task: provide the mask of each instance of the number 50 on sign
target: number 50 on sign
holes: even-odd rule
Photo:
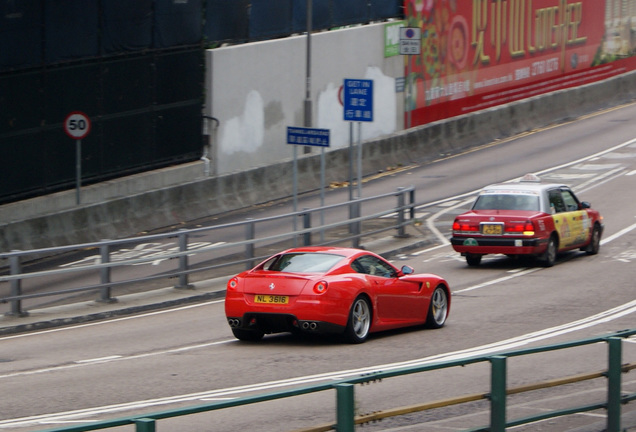
[[[90,131],[91,127],[91,123],[89,117],[82,112],[75,111],[68,114],[64,122],[64,129],[66,134],[71,138],[76,140],[80,140],[87,136]]]

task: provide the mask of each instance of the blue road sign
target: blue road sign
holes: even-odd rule
[[[330,129],[323,129],[299,127],[287,127],[287,143],[290,144],[308,146],[329,147]]]
[[[373,122],[373,80],[351,79],[345,79],[343,92],[344,94],[343,102],[344,110],[344,121],[358,121]]]

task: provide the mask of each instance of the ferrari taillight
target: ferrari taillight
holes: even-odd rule
[[[236,290],[236,289],[238,285],[238,278],[236,277],[234,277],[228,281],[227,288],[229,290]]]
[[[314,285],[313,290],[316,294],[322,294],[327,290],[328,284],[326,281],[319,281]]]

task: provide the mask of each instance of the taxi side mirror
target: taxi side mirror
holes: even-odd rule
[[[589,202],[585,201],[584,201],[582,202],[581,203],[581,208],[583,209],[587,209],[591,208],[591,204]]]

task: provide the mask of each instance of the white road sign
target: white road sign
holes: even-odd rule
[[[91,127],[91,123],[89,117],[81,111],[75,111],[68,114],[64,122],[64,129],[66,134],[71,138],[76,140],[80,140],[87,136],[90,131]]]

